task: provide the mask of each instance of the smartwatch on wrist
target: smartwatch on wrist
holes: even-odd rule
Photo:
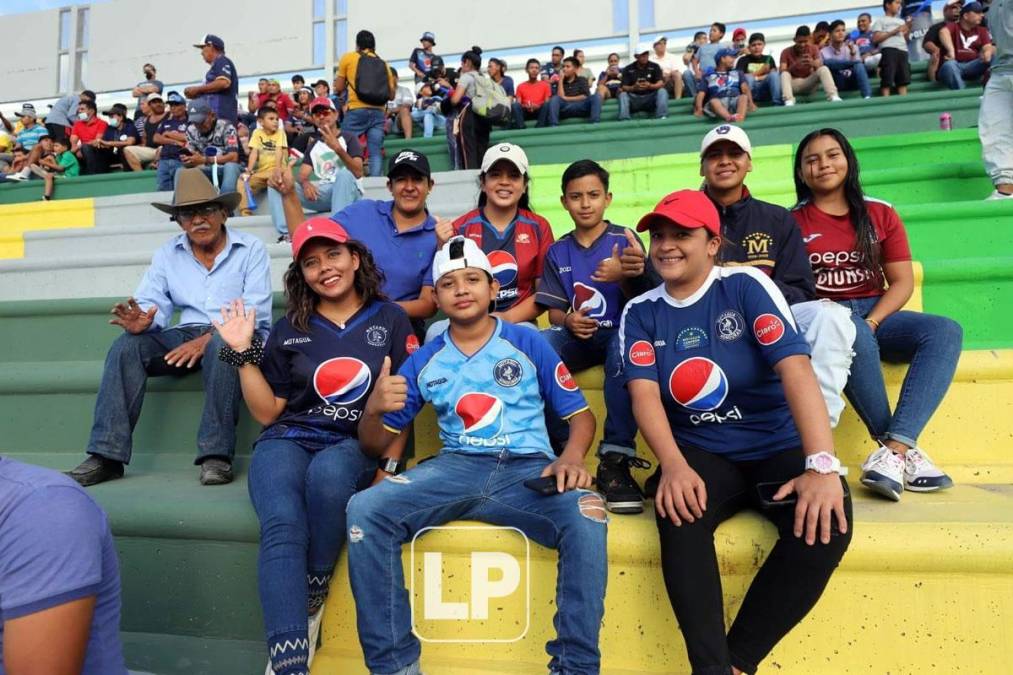
[[[842,466],[839,459],[831,453],[826,451],[822,451],[805,457],[805,471],[813,471],[820,474],[830,474],[847,475],[848,471],[847,467]]]
[[[400,460],[393,458],[381,458],[379,461],[379,469],[386,473],[392,474],[397,474],[401,466]]]

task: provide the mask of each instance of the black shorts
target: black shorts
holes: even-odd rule
[[[884,48],[880,51],[882,55],[879,65],[881,81],[880,88],[890,88],[909,85],[911,78],[909,56],[907,51],[894,48]]]

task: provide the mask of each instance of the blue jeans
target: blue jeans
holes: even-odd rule
[[[157,183],[156,188],[159,191],[170,191],[174,190],[175,184],[175,176],[177,172],[182,166],[182,162],[177,159],[160,159],[156,171],[156,179]]]
[[[565,327],[555,326],[541,332],[571,372],[575,373],[597,365],[604,365],[603,393],[606,411],[603,438],[598,450],[599,458],[607,452],[618,452],[631,456],[635,455],[635,439],[637,427],[632,411],[631,398],[620,375],[621,367],[617,328],[599,328],[589,340],[579,339]],[[547,411],[546,422],[554,447],[564,445],[569,435],[569,425],[551,411]]]
[[[937,80],[941,81],[952,90],[961,90],[966,87],[965,80],[976,80],[983,76],[989,66],[979,58],[968,62],[958,62],[954,60],[948,60],[941,65],[937,74]]]
[[[446,119],[442,113],[429,109],[426,110],[416,109],[411,110],[411,117],[414,122],[422,122],[423,128],[423,137],[427,138],[432,137],[435,129],[443,130],[446,126]]]
[[[357,608],[357,627],[367,666],[372,673],[397,673],[418,663],[421,643],[412,633],[412,616],[402,570],[402,544],[411,540],[418,531],[454,520],[465,519],[518,528],[531,540],[559,551],[555,618],[557,637],[546,645],[550,670],[566,673],[598,674],[600,665],[598,638],[603,613],[607,570],[607,522],[603,508],[591,508],[591,502],[600,503],[600,497],[586,490],[577,490],[550,496],[541,495],[523,486],[523,481],[537,477],[550,462],[548,456],[515,454],[505,449],[497,454],[444,453],[409,470],[397,481],[389,479],[352,497],[348,505],[350,580]]]
[[[314,201],[306,198],[301,184],[296,184],[295,189],[300,202],[303,207],[315,213],[325,213],[334,214],[363,197],[358,183],[353,174],[346,168],[342,168],[337,171],[334,183],[314,181],[313,185],[318,189],[318,197]],[[273,223],[278,233],[283,235],[288,233],[287,221],[285,217],[282,195],[270,186],[267,190],[269,209]]]
[[[184,375],[195,371],[167,365],[163,357],[176,347],[207,332],[212,327],[204,325],[188,325],[137,335],[124,332],[114,341],[107,355],[95,405],[93,425],[87,447],[87,453],[129,463],[132,452],[132,432],[139,418],[149,376]],[[210,457],[231,458],[234,454],[241,391],[236,369],[219,360],[217,354],[223,342],[216,332],[208,344],[198,366],[203,379],[205,399],[197,436],[197,464]]]
[[[682,76],[684,87],[684,92],[687,97],[692,98],[697,95],[699,87],[698,82],[691,67],[687,67],[687,69],[683,71]],[[776,76],[778,73],[771,73]]]
[[[356,439],[349,438],[318,451],[312,451],[295,442],[283,439],[267,439],[256,443],[248,475],[249,494],[260,524],[260,549],[258,561],[258,583],[269,653],[274,653],[274,670],[283,672],[282,660],[294,656],[279,646],[307,639],[308,614],[318,608],[323,601],[339,554],[345,540],[345,512],[348,501],[355,492],[368,487],[377,469],[377,462],[363,454]]]
[[[872,96],[872,89],[867,71],[862,63],[858,61],[828,60],[823,62],[831,72],[838,90],[857,89],[865,99]],[[845,71],[851,71],[846,75]]]
[[[558,126],[560,119],[571,117],[588,117],[591,123],[599,123],[601,108],[601,98],[593,94],[580,101],[564,101],[558,96],[553,96],[548,103],[548,126]]]
[[[746,74],[746,79],[749,84],[752,96],[754,102],[770,101],[775,105],[783,105],[783,100],[781,92],[781,82],[778,72],[770,72],[763,79],[757,80],[755,76]]]
[[[944,397],[952,380],[961,351],[963,329],[954,321],[946,317],[907,311],[898,311],[884,319],[874,334],[864,319],[880,298],[872,297],[838,302],[851,310],[856,333],[851,371],[845,393],[873,437],[880,441],[891,439],[912,447],[917,444],[918,437]],[[891,414],[880,359],[887,362],[910,364],[902,386],[895,410]]]
[[[619,95],[619,109],[618,120],[629,120],[632,112],[644,110],[649,111],[653,110],[656,118],[666,117],[668,113],[668,91],[663,87],[654,92],[641,94],[622,91]]]
[[[382,155],[384,140],[384,132],[385,116],[383,110],[374,108],[360,108],[351,110],[346,113],[341,125],[343,131],[359,136],[365,133],[367,138],[368,157],[368,176],[380,176],[382,172]]]
[[[549,109],[548,102],[546,102],[534,112],[528,112],[518,103],[514,101],[511,108],[513,117],[513,125],[515,129],[525,129],[525,120],[532,119],[536,119],[536,127],[543,127],[548,125],[548,113]]]
[[[221,193],[237,191],[237,184],[242,168],[238,162],[229,162],[228,163],[209,166],[207,165],[199,167],[208,179],[213,181],[213,173],[217,168],[218,180],[218,188]],[[176,175],[178,177],[178,171]]]

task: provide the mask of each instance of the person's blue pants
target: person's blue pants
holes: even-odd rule
[[[318,192],[318,197],[314,200],[307,199],[305,195],[301,184],[296,184],[295,189],[300,202],[303,207],[315,213],[325,213],[334,214],[363,197],[358,183],[353,174],[345,167],[337,171],[334,183],[317,181],[313,182]],[[280,235],[288,234],[287,221],[285,215],[282,195],[270,186],[267,190],[269,209],[273,224]]]
[[[182,163],[179,159],[160,159],[157,166],[156,175],[157,184],[155,188],[159,191],[173,191],[175,187],[175,177],[178,170],[182,168]]]
[[[435,129],[444,130],[446,127],[446,118],[442,113],[429,109],[426,110],[416,109],[411,110],[411,117],[414,122],[421,122],[423,126],[423,137],[428,138],[433,136]]]
[[[548,102],[544,103],[540,108],[533,112],[526,111],[520,104],[515,101],[512,104],[513,125],[515,129],[525,129],[525,120],[536,119],[536,127],[543,127],[548,125]]]
[[[827,60],[823,62],[831,72],[838,90],[857,89],[864,99],[872,96],[872,89],[868,74],[863,63],[856,61]]]
[[[375,108],[358,108],[347,111],[341,124],[341,130],[357,136],[366,134],[369,155],[368,162],[368,176],[380,176],[382,172],[385,116],[383,110]]]
[[[560,119],[571,117],[588,117],[591,123],[599,123],[601,110],[601,98],[595,94],[591,94],[581,101],[564,101],[558,96],[553,96],[548,103],[548,126],[558,126]]]
[[[746,79],[750,86],[752,97],[755,102],[770,101],[777,106],[783,105],[783,100],[781,90],[781,82],[778,72],[770,72],[762,79],[758,79],[751,75],[746,74]]]
[[[654,92],[641,94],[620,91],[618,120],[627,120],[631,119],[631,113],[643,110],[654,112],[655,118],[667,117],[668,111],[668,102],[669,96],[667,90],[663,87]]]
[[[938,70],[937,79],[943,83],[952,90],[961,90],[966,87],[965,80],[976,80],[982,77],[989,67],[981,58],[966,62],[958,62],[954,60],[945,61]]]

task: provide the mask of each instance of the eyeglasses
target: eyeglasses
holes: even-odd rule
[[[177,209],[175,215],[176,221],[182,224],[187,224],[193,221],[198,215],[202,220],[206,220],[221,210],[220,206],[216,204],[210,204],[194,207],[186,207]]]
[[[311,115],[315,116],[319,116],[328,115],[334,112],[334,109],[328,107],[322,106],[316,106],[311,111]]]

